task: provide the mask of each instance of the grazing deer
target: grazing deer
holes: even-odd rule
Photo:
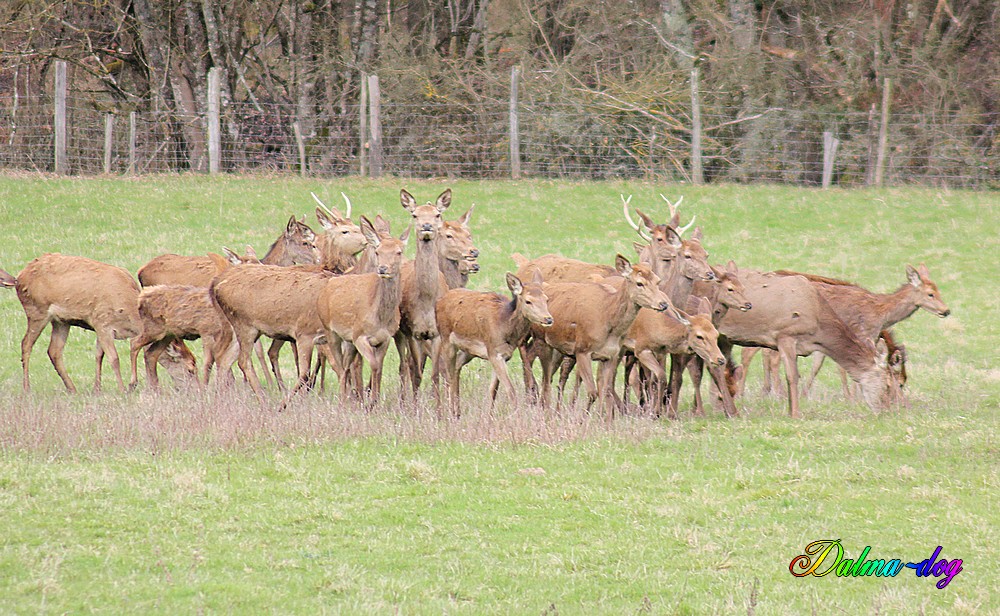
[[[208,287],[212,279],[217,273],[216,264],[207,256],[184,256],[173,254],[165,254],[153,258],[138,270],[139,283],[143,286],[166,285],[184,285]],[[313,264],[319,262],[319,253],[316,246],[316,235],[303,221],[298,221],[292,216],[289,220],[283,233],[277,238],[263,258],[258,261],[263,264],[285,266],[299,264]],[[256,256],[248,246],[248,254],[244,257],[240,257],[228,250],[227,254],[232,262],[257,262]]]
[[[663,313],[645,308],[641,309],[625,336],[622,344],[623,348],[631,353],[635,361],[626,363],[625,378],[626,393],[631,385],[639,398],[639,385],[636,372],[631,370],[636,360],[650,372],[653,378],[652,388],[647,386],[646,399],[653,401],[654,411],[658,417],[661,413],[667,379],[666,372],[661,359],[668,354],[695,354],[711,364],[725,366],[725,359],[718,347],[718,333],[711,320],[711,305],[706,298],[692,298],[687,315],[682,315],[684,322],[669,313]],[[677,398],[671,394],[671,409],[674,413],[677,409],[673,402]]]
[[[231,267],[215,276],[210,287],[210,295],[213,302],[227,318],[233,329],[239,348],[237,362],[245,378],[257,396],[264,401],[264,392],[250,362],[251,348],[262,334],[278,340],[294,342],[297,354],[298,379],[294,388],[287,393],[281,407],[308,382],[314,345],[325,343],[325,331],[317,313],[318,296],[333,274],[278,266],[246,264]],[[231,367],[231,363],[219,368],[227,370]]]
[[[621,350],[621,341],[642,307],[663,311],[671,307],[669,299],[658,287],[660,280],[646,264],[631,264],[620,253],[616,256],[615,267],[618,276],[609,278],[604,283],[547,283],[544,289],[549,299],[548,304],[555,323],[549,328],[533,327],[532,334],[538,343],[538,354],[542,364],[542,404],[549,404],[551,380],[563,357],[573,357],[588,394],[588,406],[600,397],[602,406],[610,398],[614,399],[613,382]],[[601,361],[598,382],[594,382],[592,360]]]
[[[875,342],[880,338],[883,331],[908,318],[921,308],[943,319],[950,314],[950,308],[943,302],[938,286],[930,279],[929,270],[922,264],[916,268],[906,265],[906,281],[893,293],[884,294],[874,293],[855,284],[841,280],[810,274],[802,274],[782,269],[775,273],[782,275],[799,275],[809,279],[842,320],[861,338]],[[804,387],[803,395],[807,395],[823,363],[824,354],[814,355],[812,371]],[[841,374],[845,392],[850,393],[843,370]],[[770,367],[777,363],[765,353],[765,362],[771,360]],[[743,359],[744,367],[752,358],[752,353]],[[778,379],[775,372],[771,379]],[[895,358],[901,360],[904,354]]]
[[[441,339],[438,360],[448,381],[452,411],[455,416],[459,416],[460,373],[463,366],[476,357],[489,361],[493,371],[490,395],[494,401],[500,383],[511,400],[516,400],[516,394],[506,366],[514,350],[521,346],[528,337],[532,324],[545,329],[553,324],[553,317],[549,312],[541,274],[536,269],[529,282],[524,282],[512,273],[506,273],[507,284],[512,296],[510,300],[497,293],[471,291],[464,289],[452,289],[437,301],[437,321]]]
[[[97,334],[95,392],[100,390],[103,359],[108,354],[120,390],[126,390],[121,374],[119,358],[114,341],[133,337],[141,332],[141,323],[137,310],[140,287],[128,272],[122,268],[81,257],[47,253],[28,263],[16,278],[5,272],[0,279],[2,286],[15,288],[27,317],[27,328],[21,344],[21,359],[23,371],[23,390],[30,391],[29,371],[30,357],[35,342],[48,323],[52,325],[48,356],[68,391],[75,393],[76,389],[65,368],[63,353],[70,329],[74,326],[92,330]],[[178,379],[182,371],[194,375],[194,357],[181,345],[167,354],[165,364]]]
[[[172,341],[202,339],[204,347],[204,355],[201,382],[207,385],[212,365],[230,367],[235,360],[238,349],[231,325],[212,303],[208,288],[192,286],[172,285],[157,285],[141,290],[138,300],[138,312],[142,327],[140,334],[132,338],[130,346],[131,372],[130,388],[137,386],[137,364],[139,352],[145,349],[145,363],[148,381],[153,390],[158,388],[156,360]],[[220,371],[220,377],[232,381],[231,370]]]
[[[438,238],[438,250],[439,268],[444,277],[449,289],[463,288],[467,286],[469,275],[479,272],[479,265],[477,261],[480,252],[475,248],[469,226],[469,222],[474,207],[472,207],[455,221],[444,221]]]
[[[346,372],[354,362],[354,357],[358,352],[371,366],[371,401],[379,400],[383,363],[389,342],[398,331],[400,319],[400,269],[403,256],[404,242],[390,236],[380,236],[368,219],[362,216],[360,227],[374,256],[375,273],[366,273],[330,278],[320,293],[317,302],[318,314],[328,341],[326,349],[331,364],[338,373],[342,395],[347,397],[352,383]]]
[[[877,346],[855,334],[840,318],[811,282],[800,276],[783,276],[743,270],[741,274],[752,310],[746,312],[730,311],[722,318],[717,330],[726,338],[719,344],[727,358],[731,356],[731,345],[766,347],[778,351],[785,369],[788,386],[789,413],[793,417],[800,417],[799,402],[797,357],[819,351],[834,359],[860,385],[866,404],[875,409],[888,407],[895,399],[891,384],[891,375],[887,363],[888,353],[884,343]]]
[[[447,283],[439,268],[438,243],[443,223],[442,214],[451,204],[451,190],[447,189],[441,193],[433,204],[418,205],[413,196],[405,190],[400,191],[401,206],[411,213],[416,240],[416,254],[413,261],[407,261],[401,269],[402,295],[400,306],[401,322],[395,341],[400,360],[400,374],[403,393],[409,388],[415,396],[419,388],[426,359],[436,357],[438,337],[435,309],[437,300],[448,291]]]

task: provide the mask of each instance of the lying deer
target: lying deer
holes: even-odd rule
[[[15,288],[26,314],[27,328],[21,344],[21,360],[23,371],[23,390],[30,391],[29,371],[30,357],[34,345],[44,328],[51,323],[51,333],[48,356],[68,391],[75,393],[76,389],[65,368],[62,354],[72,326],[93,330],[97,336],[95,391],[100,391],[104,355],[108,355],[120,390],[125,390],[114,340],[131,338],[139,334],[142,328],[137,306],[140,287],[130,273],[122,268],[81,257],[47,253],[29,262],[16,278],[5,272],[0,277],[0,285]],[[166,354],[164,363],[176,378],[182,378],[180,374],[194,375],[194,356],[181,344]]]
[[[506,274],[507,285],[511,293],[510,300],[497,293],[452,289],[437,301],[436,315],[441,342],[436,368],[444,374],[448,382],[450,402],[453,414],[457,417],[460,411],[460,375],[462,367],[477,357],[489,361],[494,372],[490,390],[491,397],[494,401],[500,384],[511,401],[515,401],[517,396],[506,366],[514,350],[521,346],[528,336],[532,325],[544,328],[553,325],[553,318],[549,312],[541,274],[536,270],[528,283],[511,273]]]
[[[778,351],[785,369],[788,386],[789,413],[793,417],[800,417],[798,382],[797,357],[819,351],[834,359],[860,386],[866,403],[873,408],[885,408],[895,400],[895,393],[891,387],[892,377],[887,364],[888,354],[884,344],[877,346],[855,334],[840,318],[811,282],[800,276],[785,276],[742,270],[741,274],[748,299],[754,307],[748,312],[730,311],[719,322],[718,330],[725,339],[720,341],[720,347],[729,359],[732,345],[764,347]]]
[[[371,366],[371,401],[379,400],[383,363],[389,342],[399,329],[400,316],[399,307],[401,294],[400,269],[403,258],[404,242],[389,236],[380,236],[368,219],[362,216],[360,227],[373,254],[375,273],[364,273],[330,278],[320,292],[317,301],[317,310],[328,342],[326,349],[331,365],[337,372],[340,380],[342,397],[349,395],[351,383],[346,371],[354,362],[354,357],[358,352]]]

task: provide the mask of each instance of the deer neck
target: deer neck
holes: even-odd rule
[[[630,291],[634,291],[634,288],[628,288],[628,283],[623,280],[617,285],[619,291],[615,293],[606,311],[606,320],[611,325],[610,330],[613,335],[623,336],[637,316],[640,308]]]
[[[269,265],[288,266],[293,264],[286,258],[287,253],[284,244],[279,237],[270,247],[267,252],[261,260],[261,264]]]
[[[440,272],[444,275],[446,283],[449,289],[466,288],[468,280],[468,275],[462,274],[459,270],[459,263],[439,255],[439,261],[438,263]]]
[[[875,295],[877,310],[880,320],[877,324],[876,331],[887,328],[911,316],[918,308],[914,300],[913,285],[905,284],[894,293],[882,295]]]
[[[353,255],[345,253],[341,250],[334,248],[327,254],[323,254],[322,268],[335,273],[342,274],[357,264],[357,258]]]
[[[414,275],[418,295],[422,298],[436,299],[439,290],[440,272],[437,255],[436,240],[424,241],[418,239],[414,264]]]
[[[397,318],[401,296],[400,283],[400,277],[398,273],[390,278],[378,278],[378,283],[375,289],[373,305],[375,305],[376,319],[378,323],[390,323]]]
[[[523,313],[523,304],[515,298],[504,304],[503,311],[503,318],[501,320],[501,333],[505,342],[514,346],[519,346],[527,337],[531,327],[530,323]]]
[[[841,320],[834,316],[832,321],[825,322],[821,328],[822,338],[819,342],[823,349],[823,353],[827,355],[839,365],[856,381],[860,382],[874,367],[874,350],[865,344],[854,331]]]
[[[680,260],[675,259],[671,264],[666,281],[662,288],[675,306],[685,306],[688,298],[691,294],[694,284],[693,280],[685,276],[682,270],[683,268]]]

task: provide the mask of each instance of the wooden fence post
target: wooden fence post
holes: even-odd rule
[[[822,188],[828,188],[831,184],[833,175],[836,153],[839,146],[840,140],[834,136],[833,132],[829,131],[823,131],[823,142],[824,146],[823,155]]]
[[[693,184],[699,185],[704,183],[702,156],[702,131],[699,83],[700,79],[699,68],[696,64],[691,71],[691,95],[692,117],[691,142],[691,179]]]
[[[881,113],[875,171],[874,181],[875,185],[879,187],[883,185],[884,179],[888,133],[888,129],[892,84],[891,78],[885,78],[882,96]]]
[[[57,59],[54,63],[55,69],[54,92],[55,107],[54,112],[54,172],[59,175],[65,175],[68,171],[67,146],[67,70],[66,61]]]
[[[518,99],[519,71],[519,67],[512,67],[510,82],[509,119],[509,144],[510,148],[509,153],[512,179],[520,179],[521,175],[520,143],[519,134]]]
[[[360,140],[359,155],[359,176],[366,177],[368,173],[368,150],[369,146],[368,137],[368,74],[362,71],[360,81],[359,124],[359,136]]]
[[[368,85],[370,125],[370,177],[377,178],[381,176],[383,168],[382,135],[382,130],[380,114],[380,93],[378,75],[369,75],[368,80]]]
[[[297,120],[292,123],[293,132],[296,143],[300,167],[300,176],[305,177],[307,173],[307,167],[306,150],[300,124]]]
[[[113,145],[114,114],[110,113],[105,113],[104,147],[103,170],[104,174],[110,174],[111,170],[111,165]]]
[[[129,115],[129,154],[127,174],[132,175],[136,173],[137,155],[137,112],[131,111]]]
[[[221,88],[221,69],[217,67],[209,69],[208,77],[207,125],[208,140],[209,174],[218,174],[220,170],[221,150],[221,133],[220,110]]]

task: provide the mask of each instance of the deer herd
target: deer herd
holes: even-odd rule
[[[136,388],[138,356],[143,351],[148,387],[158,389],[158,362],[176,379],[208,384],[214,367],[218,386],[234,387],[233,363],[261,402],[269,399],[265,386],[282,390],[280,409],[305,389],[324,388],[327,367],[338,377],[340,399],[379,404],[384,361],[391,342],[399,355],[400,396],[416,396],[429,369],[438,410],[459,416],[461,369],[474,358],[486,359],[492,368],[491,399],[502,389],[508,398],[552,405],[552,379],[559,373],[557,404],[564,404],[568,385],[609,414],[639,407],[676,417],[684,372],[692,379],[695,413],[704,413],[700,382],[706,365],[713,384],[713,400],[729,417],[738,413],[734,399],[743,391],[749,359],[763,350],[766,392],[784,390],[792,418],[800,415],[798,357],[816,354],[807,392],[825,356],[840,366],[845,391],[878,410],[902,402],[906,351],[896,343],[889,329],[921,308],[943,318],[950,312],[925,266],[906,266],[906,280],[894,293],[878,294],[842,280],[784,270],[764,272],[710,264],[700,228],[681,227],[678,206],[665,198],[670,214],[662,224],[637,209],[638,223],[630,213],[630,199],[621,198],[625,220],[640,237],[633,262],[619,253],[610,264],[595,264],[551,254],[530,258],[514,253],[516,271],[505,274],[509,295],[465,289],[470,275],[480,271],[470,228],[472,208],[452,222],[442,218],[452,199],[450,189],[422,206],[404,189],[400,200],[413,222],[398,238],[382,215],[353,222],[348,196],[344,215],[316,199],[320,234],[293,216],[262,259],[249,246],[243,256],[225,248],[225,256],[158,255],[137,271],[138,283],[126,269],[80,257],[49,253],[34,259],[15,277],[0,269],[0,286],[14,288],[26,314],[27,328],[21,344],[24,391],[29,391],[29,362],[33,346],[46,325],[52,324],[48,356],[68,391],[76,392],[62,356],[72,326],[93,330],[97,336],[95,390],[100,390],[103,359],[108,356],[119,387],[125,390],[114,340],[130,339],[131,388]],[[280,349],[291,342],[297,371],[294,385],[287,387],[280,369]],[[524,388],[516,387],[506,365],[516,350],[522,357]],[[201,371],[185,342],[200,338],[203,344]],[[621,365],[625,366],[621,395],[614,384]],[[744,347],[740,365],[733,360],[733,345]],[[416,245],[414,259],[403,256],[411,239]],[[262,384],[253,361],[255,354],[265,376]],[[273,340],[265,357],[261,337]],[[786,372],[784,388],[777,378],[779,366]],[[540,383],[533,363],[540,363]]]

